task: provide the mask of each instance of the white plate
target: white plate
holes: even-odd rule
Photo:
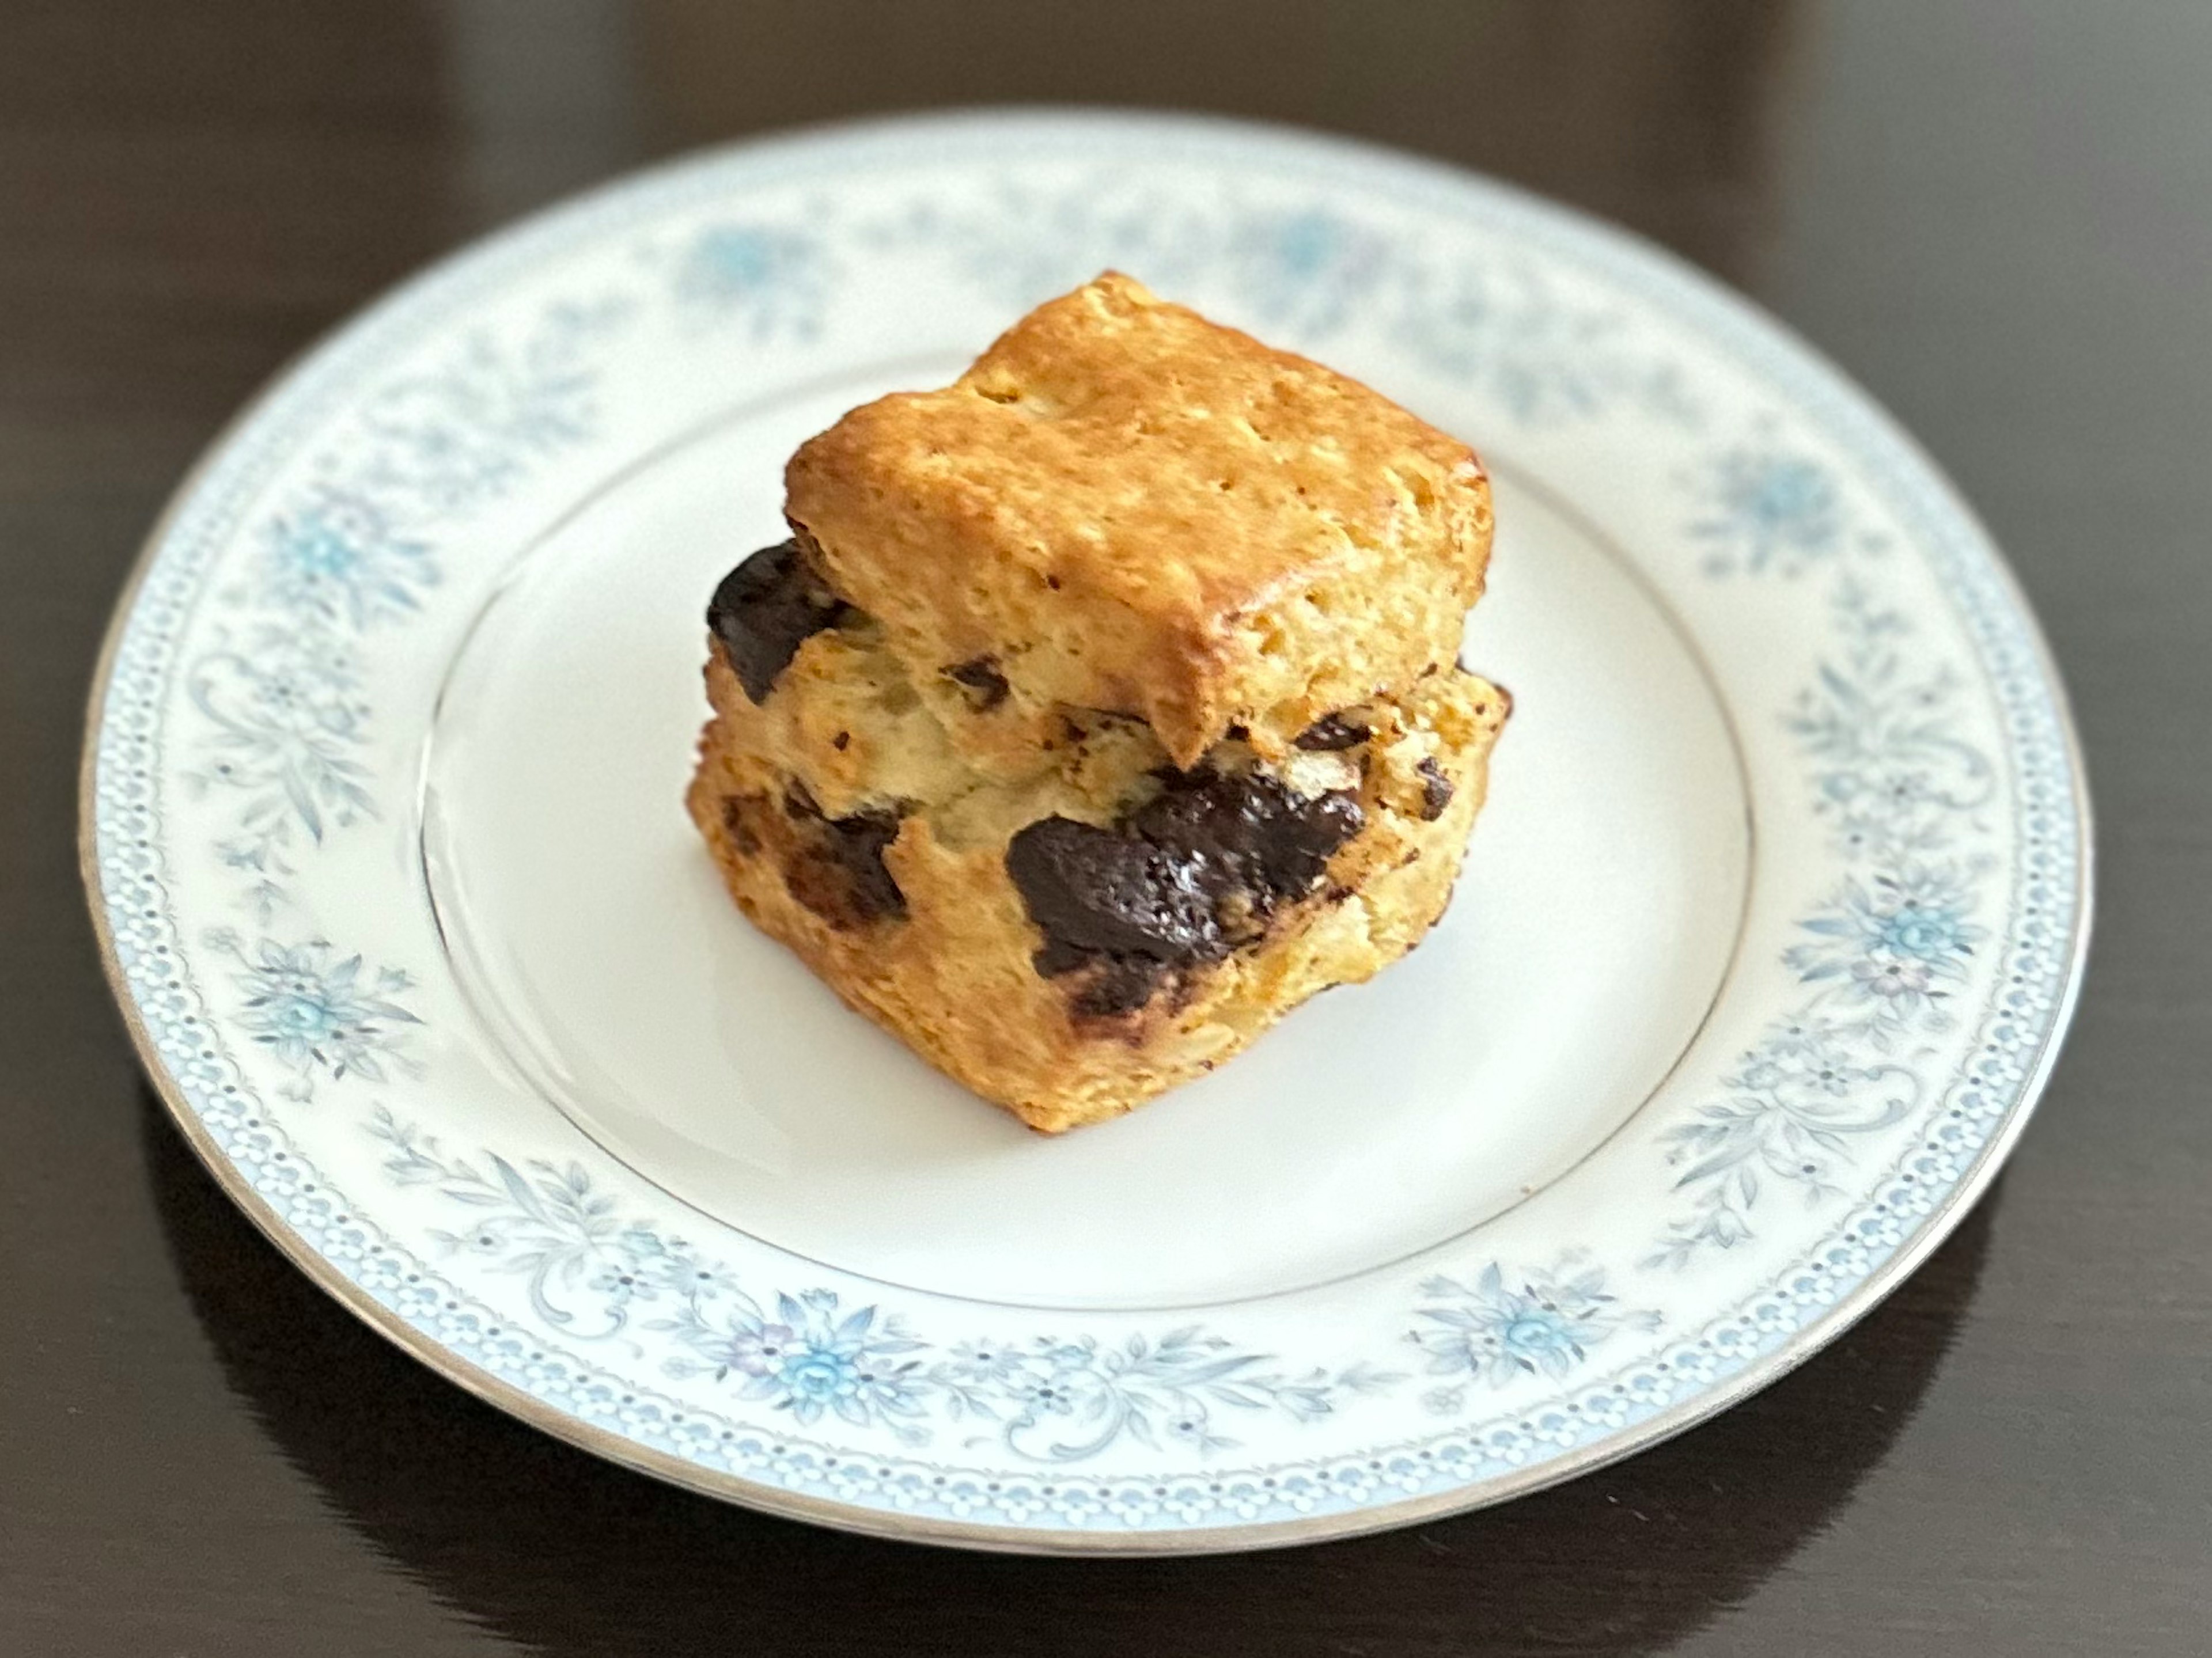
[[[164,1098],[225,1187],[318,1283],[462,1386],[591,1449],[706,1491],[853,1528],[998,1547],[1127,1552],[1237,1548],[1355,1532],[1498,1499],[1619,1457],[1742,1397],[1862,1314],[1959,1218],[2026,1119],[2069,1010],[2087,931],[2087,809],[2061,695],[2028,617],[1986,539],[1910,443],[1832,370],[1737,299],[1625,236],[1462,174],[1336,142],[1187,119],[1028,114],[913,121],[803,137],[701,158],[597,193],[451,260],[345,328],[262,398],[197,472],[156,533],[109,641],[88,744],[86,868],[117,989]],[[1367,380],[1481,449],[1496,474],[1500,540],[1468,659],[1517,697],[1454,908],[1415,957],[1298,1012],[1237,1063],[1126,1121],[1052,1141],[1030,1137],[855,1017],[728,904],[678,804],[699,721],[702,603],[722,570],[778,533],[781,462],[798,440],[880,391],[940,383],[1023,308],[1108,266]]]

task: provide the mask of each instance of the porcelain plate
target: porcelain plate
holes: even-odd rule
[[[403,1346],[469,1389],[586,1448],[707,1492],[854,1529],[996,1548],[1120,1552],[1243,1548],[1350,1533],[1495,1501],[1623,1455],[1735,1401],[1827,1340],[1925,1255],[1987,1181],[2034,1102],[2069,1011],[2087,930],[2087,806],[2059,686],[2002,560],[1927,459],[1836,371],[1738,297],[1631,237],[1475,177],[1339,141],[1206,120],[1033,112],[921,119],[797,136],[684,161],[562,206],[435,267],[339,331],[250,408],[190,479],[150,542],[100,670],[85,764],[85,867],[116,990],[164,1099],[223,1186],[315,1280]],[[703,601],[723,569],[778,535],[781,460],[799,439],[882,391],[941,383],[1022,310],[1109,267],[1364,380],[1478,446],[1496,477],[1499,543],[1465,654],[1516,698],[1455,904],[1422,950],[1376,981],[1316,999],[1224,1070],[1127,1120],[1055,1140],[1030,1137],[855,1017],[729,905],[678,805],[700,720]]]

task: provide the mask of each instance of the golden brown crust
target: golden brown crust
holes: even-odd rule
[[[889,397],[854,410],[795,453],[787,469],[788,513],[841,594],[882,624],[890,647],[968,759],[994,776],[1031,772],[1066,708],[1125,711],[1146,721],[1170,756],[1187,767],[1238,726],[1263,755],[1279,755],[1313,720],[1453,660],[1465,610],[1480,597],[1492,533],[1488,483],[1472,452],[1362,385],[1155,298],[1133,280],[1110,273],[1024,317],[948,389]],[[948,671],[980,660],[1004,677],[1009,695],[986,712]]]
[[[939,744],[915,748],[913,700],[896,693],[898,668],[866,628],[811,639],[763,705],[749,700],[717,646],[708,665],[711,720],[686,804],[737,902],[755,924],[795,950],[847,1003],[899,1035],[930,1062],[1041,1132],[1055,1133],[1119,1114],[1228,1059],[1301,1000],[1334,984],[1364,980],[1413,946],[1443,911],[1486,785],[1487,756],[1508,711],[1504,694],[1472,676],[1448,669],[1364,710],[1370,735],[1357,755],[1292,756],[1277,769],[1286,777],[1358,787],[1366,826],[1331,859],[1324,884],[1278,915],[1259,943],[1196,969],[1133,1014],[1108,1019],[1079,1013],[1073,980],[1042,976],[1031,960],[1042,939],[1004,865],[1006,843],[1018,828],[1050,812],[1109,822],[1164,757],[1149,731],[1116,721],[1057,746],[1049,768],[1018,784],[987,779]],[[857,908],[808,840],[812,819],[790,807],[794,788],[827,816],[902,812],[882,861],[900,897],[896,914]]]

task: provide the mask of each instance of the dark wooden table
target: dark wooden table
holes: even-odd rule
[[[1861,0],[1350,3],[750,0],[0,0],[0,1653],[91,1655],[1111,1653],[1396,1655],[1471,1653],[2174,1654],[2212,1651],[2212,6],[2204,0]],[[386,1347],[289,1270],[217,1193],[143,1088],[100,975],[75,881],[73,786],[84,683],[112,595],[163,495],[232,408],[310,338],[409,269],[511,215],[657,154],[795,122],[933,103],[1092,100],[1212,108],[1349,130],[1492,170],[1629,222],[1747,288],[1832,354],[1917,431],[2008,547],[2071,678],[2102,817],[2100,938],[2072,1043],[2036,1123],[1996,1193],[1891,1303],[1796,1375],[1719,1421],[1619,1467],[1504,1509],[1359,1542],[1234,1559],[1091,1564],[993,1559],[862,1541],[717,1507],[600,1464],[489,1412]]]

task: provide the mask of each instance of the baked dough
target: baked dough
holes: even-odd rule
[[[1356,383],[1212,324],[1111,273],[1024,318],[948,391],[892,397],[854,411],[798,452],[787,473],[793,540],[744,561],[709,606],[708,720],[686,804],[738,907],[839,993],[951,1076],[1047,1133],[1108,1119],[1224,1061],[1308,996],[1370,976],[1417,944],[1447,905],[1510,699],[1455,661],[1465,607],[1480,593],[1492,529],[1486,483],[1471,452]]]
[[[922,695],[951,714],[962,708],[953,669],[981,663],[1002,678],[1008,693],[987,720],[947,720],[957,743],[987,768],[1018,771],[1032,763],[1061,706],[1126,711],[1149,724],[1176,764],[1189,767],[1235,726],[1273,756],[1325,714],[1454,660],[1466,611],[1481,594],[1493,527],[1488,481],[1473,452],[1362,385],[1156,298],[1133,280],[1110,272],[1016,323],[950,388],[888,397],[854,410],[796,452],[787,470],[787,512],[837,592],[878,621]]]

